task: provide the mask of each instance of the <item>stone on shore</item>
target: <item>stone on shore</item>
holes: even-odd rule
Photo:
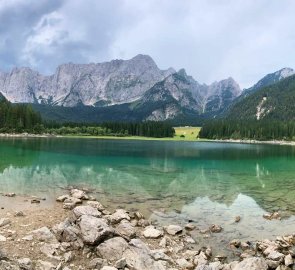
[[[100,211],[104,211],[105,209],[105,208],[100,202],[96,201],[87,201],[87,205],[91,206],[91,207],[95,208]]]
[[[3,227],[11,223],[10,219],[8,218],[0,218],[0,227]]]
[[[118,270],[118,269],[112,266],[105,266],[100,269],[102,270]]]
[[[268,266],[265,260],[265,259],[257,257],[251,257],[245,259],[236,265],[233,269],[234,270],[267,270],[268,268]]]
[[[176,225],[170,225],[164,228],[166,232],[170,235],[174,235],[173,236],[182,232],[183,230],[184,229],[180,226]]]
[[[130,239],[135,237],[136,236],[136,232],[135,228],[130,222],[126,220],[122,220],[116,228],[115,230],[116,234],[117,234],[124,238],[129,240]]]
[[[124,251],[128,248],[128,244],[126,240],[124,238],[120,237],[115,237],[105,241],[102,243],[97,247],[97,251],[98,255],[107,260],[113,262],[120,260],[123,256]]]
[[[82,238],[85,243],[92,245],[99,243],[108,238],[112,236],[114,231],[113,230],[110,226],[108,226],[105,220],[101,218],[97,218],[92,216],[84,215],[79,219],[81,219],[79,223]]]
[[[130,221],[130,217],[127,212],[126,210],[122,209],[117,209],[113,214],[109,216],[109,219],[112,224],[116,224],[123,220],[124,219],[128,220],[129,221]]]
[[[289,254],[285,256],[284,262],[286,266],[289,266],[294,264],[294,261],[291,255]]]
[[[51,263],[46,261],[38,260],[36,265],[35,270],[56,270],[56,266],[55,265]]]
[[[83,206],[78,206],[73,209],[73,212],[76,218],[80,218],[82,215],[86,215],[96,217],[101,217],[101,214],[97,209],[90,206],[86,206],[82,205]]]
[[[47,242],[56,242],[57,240],[54,234],[50,231],[48,227],[43,227],[41,228],[33,231],[29,234],[32,234],[34,238],[35,238],[40,241]]]
[[[33,270],[33,268],[32,261],[28,258],[24,258],[17,260],[18,264],[20,268],[20,269],[25,270]]]
[[[85,191],[77,189],[73,189],[70,191],[70,195],[75,198],[82,200],[88,200],[89,198],[89,197],[86,193]]]
[[[143,232],[143,236],[146,238],[156,239],[162,236],[163,236],[163,232],[157,229],[153,226],[148,226],[148,228],[147,226]]]

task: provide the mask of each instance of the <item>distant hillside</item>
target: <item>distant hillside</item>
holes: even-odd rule
[[[280,120],[284,121],[291,120],[295,120],[295,75],[292,75],[274,84],[264,87],[249,95],[232,106],[232,107],[227,113],[227,119],[232,120]]]

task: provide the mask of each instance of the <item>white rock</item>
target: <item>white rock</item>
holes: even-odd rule
[[[193,269],[194,267],[194,265],[190,262],[183,258],[179,258],[181,259],[177,259],[176,262],[180,268],[181,269]]]
[[[0,242],[5,242],[6,241],[6,237],[5,237],[2,235],[0,235]]]
[[[135,228],[130,222],[126,220],[122,220],[116,228],[115,231],[117,234],[127,239],[134,238],[136,236],[136,232]]]
[[[291,255],[289,254],[285,256],[284,262],[286,266],[290,266],[290,265],[294,264],[294,261]]]
[[[0,218],[0,227],[6,226],[7,225],[11,223],[10,219],[8,218]]]
[[[250,257],[252,258],[247,258],[245,259],[241,262],[236,265],[233,269],[234,270],[267,270],[268,268],[268,266],[264,258]]]
[[[28,258],[24,258],[17,260],[18,264],[20,268],[20,269],[25,270],[33,270],[33,268],[32,261]]]
[[[109,216],[111,223],[114,224],[118,223],[122,220],[125,219],[129,221],[130,221],[130,217],[126,211],[127,210],[121,209],[117,209],[113,214]]]
[[[165,226],[165,230],[168,234],[173,235],[175,235],[180,233],[184,230],[183,229],[181,226],[175,225],[170,225],[166,227]]]
[[[101,218],[95,218],[97,217],[82,215],[79,224],[81,230],[81,234],[84,242],[91,245],[98,243],[102,241],[113,234],[113,229],[107,225],[107,223]]]
[[[33,231],[30,233],[34,236],[33,237],[40,241],[49,242],[57,242],[57,240],[53,233],[47,227],[43,227],[41,228]]]
[[[124,239],[121,237],[115,237],[105,241],[99,245],[98,244],[97,251],[97,252],[102,258],[112,262],[114,262],[121,259],[123,256],[124,251],[128,248],[128,244],[125,239]]]
[[[53,264],[49,262],[45,261],[38,260],[36,264],[36,268],[34,269],[39,270],[56,270],[56,266]]]
[[[87,205],[88,205],[95,208],[100,211],[104,211],[105,209],[104,207],[100,202],[96,201],[87,201]]]
[[[157,229],[153,226],[148,226],[148,228],[147,226],[143,232],[143,236],[146,238],[149,238],[156,239],[162,236],[163,234],[163,232]]]
[[[76,217],[77,218],[79,218],[83,215],[85,215],[97,217],[101,217],[101,214],[97,209],[90,206],[78,206],[73,209],[73,212]]]
[[[102,270],[119,270],[117,268],[110,266],[104,266],[104,267],[100,269]]]

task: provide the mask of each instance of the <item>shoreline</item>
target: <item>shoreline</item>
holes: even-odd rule
[[[31,208],[20,211],[1,209],[0,214],[0,269],[26,269],[33,270],[58,269],[69,270],[91,269],[114,270],[185,270],[244,270],[291,269],[294,262],[295,235],[279,236],[273,240],[242,241],[235,239],[224,244],[224,249],[231,248],[234,258],[227,258],[223,253],[217,253],[214,246],[204,246],[200,248],[192,237],[192,232],[197,230],[204,238],[223,233],[223,228],[217,224],[208,224],[208,230],[203,232],[191,221],[184,225],[173,223],[167,226],[163,226],[153,223],[140,212],[132,212],[121,209],[109,209],[104,206],[86,190],[72,189],[57,197],[53,208],[42,208],[43,201],[40,199],[39,203],[31,203]],[[10,201],[23,199],[20,195],[6,194]],[[238,227],[239,218],[235,221]],[[17,268],[23,265],[28,267]]]
[[[124,137],[116,136],[103,136],[81,135],[63,135],[41,134],[19,133],[0,133],[0,138],[62,138],[85,139],[118,140],[129,140],[156,141],[160,141],[183,142],[207,142],[226,143],[249,144],[259,144],[276,145],[280,145],[295,146],[295,141],[273,140],[266,141],[252,140],[245,140],[239,139],[241,140],[227,139],[206,139],[204,138],[192,140],[190,139],[168,138],[170,137],[164,138],[147,137],[135,136],[128,136]]]
[[[291,141],[277,140],[264,141],[252,140],[242,140],[224,139],[225,140],[219,139],[215,139],[217,140],[207,140],[210,141],[214,142],[229,143],[247,144],[260,144],[277,145],[284,145],[295,146],[295,141]]]

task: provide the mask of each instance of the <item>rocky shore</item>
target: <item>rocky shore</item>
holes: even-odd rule
[[[242,242],[234,238],[228,245],[236,255],[236,259],[231,261],[223,255],[214,255],[213,247],[207,246],[197,249],[193,245],[195,241],[191,236],[191,232],[197,229],[193,221],[188,223],[184,227],[174,223],[164,227],[153,224],[139,212],[128,212],[123,209],[110,210],[106,208],[86,191],[72,188],[69,193],[58,197],[56,206],[53,210],[41,209],[33,214],[29,210],[4,213],[5,209],[1,209],[0,222],[0,270],[82,270],[86,269],[117,270],[173,270],[177,269],[198,270],[265,270],[269,269],[284,270],[295,269],[294,263],[295,251],[295,234],[278,237],[274,240],[267,240],[252,242]],[[208,233],[222,233],[222,227],[217,224],[212,225],[208,224]],[[34,197],[30,202],[35,205],[42,201]],[[273,213],[267,219],[278,218],[277,214]],[[13,198],[15,194],[11,193],[5,195]],[[234,221],[239,222],[239,217]]]

